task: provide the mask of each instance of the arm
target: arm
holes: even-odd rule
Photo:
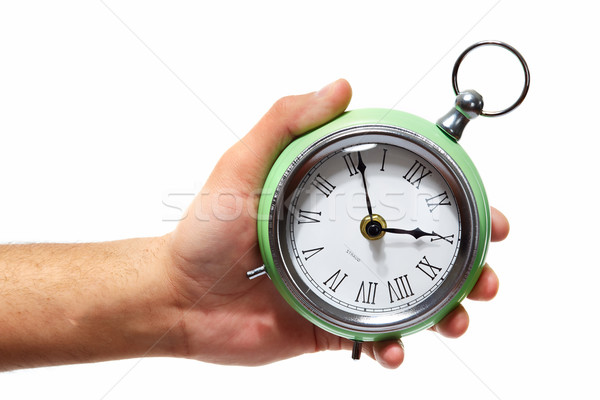
[[[164,238],[143,238],[103,243],[7,245],[0,246],[0,370],[72,363],[100,361],[127,357],[176,355],[181,341],[178,307],[169,286],[164,266],[168,257]]]

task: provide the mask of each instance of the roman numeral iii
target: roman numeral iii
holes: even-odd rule
[[[415,161],[414,163],[408,171],[403,177],[406,180],[418,189],[420,188],[421,181],[426,177],[433,173],[419,162]]]

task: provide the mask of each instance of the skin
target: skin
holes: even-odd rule
[[[345,80],[338,80],[318,92],[281,98],[245,137],[224,154],[175,231],[162,237],[87,244],[0,245],[0,370],[147,356],[169,356],[191,358],[214,363],[236,365],[261,365],[307,353],[326,350],[351,349],[352,343],[319,329],[300,316],[282,299],[268,278],[247,280],[245,272],[263,264],[258,250],[255,214],[260,190],[270,167],[282,149],[296,137],[330,120],[344,111],[351,99],[351,87]],[[404,360],[404,348],[399,341],[364,343],[362,351],[387,368],[397,368]],[[458,337],[465,333],[470,321],[462,304],[431,329],[447,337]],[[468,298],[480,301],[492,300],[498,290],[498,278],[487,264]],[[504,240],[509,230],[508,220],[498,211],[492,208],[492,241]]]

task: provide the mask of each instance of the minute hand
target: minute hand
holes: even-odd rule
[[[358,165],[357,167],[360,172],[362,176],[363,185],[365,190],[366,203],[371,222],[373,221],[373,214],[372,207],[370,199],[368,192],[366,179],[365,174],[366,166],[363,161],[360,152],[358,152]]]

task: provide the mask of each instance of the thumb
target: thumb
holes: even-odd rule
[[[283,149],[296,137],[327,122],[343,112],[350,102],[352,91],[348,81],[341,79],[326,86],[317,92],[301,95],[289,96],[279,99],[252,129],[248,134],[225,153],[214,170],[209,180],[221,186],[236,187],[249,193],[261,187],[270,167]]]

